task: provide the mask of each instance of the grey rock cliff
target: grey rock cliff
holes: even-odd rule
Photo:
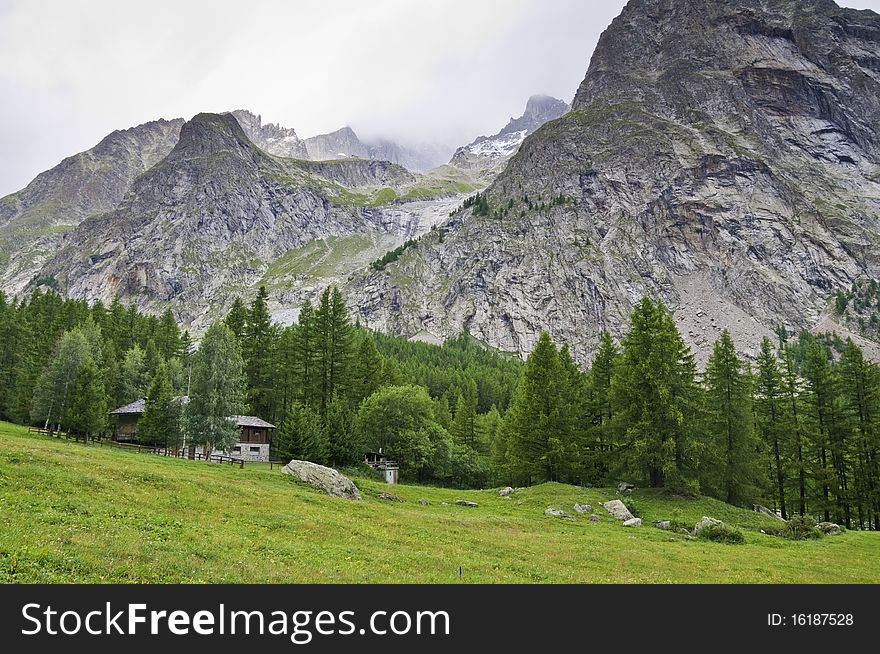
[[[246,110],[236,110],[231,112],[251,142],[261,149],[270,154],[283,157],[302,159],[309,159],[305,143],[298,137],[294,129],[283,127],[275,123],[262,124],[262,117]]]
[[[25,188],[0,200],[0,287],[14,293],[22,289],[47,257],[56,250],[65,232],[71,231],[88,216],[112,210],[121,201],[134,179],[165,157],[174,147],[184,120],[178,119],[172,121],[158,120],[125,130],[114,131],[89,150],[64,159],[59,165],[39,175]]]
[[[726,326],[747,350],[780,323],[796,330],[826,323],[829,296],[855,279],[880,275],[880,15],[841,8],[827,0],[632,0],[603,34],[569,113],[544,125],[528,138],[487,192],[492,212],[485,217],[463,209],[384,270],[351,280],[352,305],[367,325],[407,336],[426,331],[442,338],[466,330],[492,346],[526,355],[543,329],[571,344],[577,360],[588,361],[604,328],[619,336],[627,326],[631,307],[645,293],[663,298],[672,306],[689,342],[704,351]]]

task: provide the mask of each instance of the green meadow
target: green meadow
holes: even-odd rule
[[[626,529],[599,505],[618,496],[614,489],[588,489],[552,483],[515,491],[509,498],[501,498],[494,489],[464,491],[413,485],[388,486],[372,478],[354,477],[364,497],[360,502],[333,498],[305,486],[263,464],[247,464],[244,468],[172,459],[29,434],[26,428],[0,422],[0,583],[119,583],[213,582],[282,583],[327,582],[350,583],[404,582],[416,583],[880,583],[880,533],[850,531],[812,541],[790,541],[760,533],[775,520],[710,498],[686,499],[638,489],[630,497],[646,526]],[[699,540],[651,527],[652,520],[671,519],[692,524],[705,514],[744,530],[746,543],[735,545]],[[548,506],[572,511],[574,502],[591,503],[601,520],[593,523],[583,514],[572,521],[543,515]],[[479,503],[475,509],[454,505],[459,498]],[[396,501],[378,497],[383,490],[395,494]]]

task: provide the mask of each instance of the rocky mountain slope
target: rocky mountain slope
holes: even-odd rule
[[[493,136],[480,136],[468,145],[458,148],[451,159],[450,164],[464,170],[474,171],[480,175],[493,177],[499,173],[507,162],[518,150],[524,139],[547,122],[558,118],[568,111],[569,107],[565,102],[546,95],[534,95],[529,98],[523,114],[517,118],[511,118],[506,126]]]
[[[333,280],[361,268],[399,244],[424,232],[445,216],[416,202],[394,207],[391,201],[409,189],[419,189],[423,180],[395,163],[353,159],[313,162],[272,156],[252,143],[233,114],[199,114],[181,128],[178,141],[167,157],[134,180],[127,194],[113,210],[91,215],[62,239],[61,248],[40,267],[39,276],[70,296],[108,302],[116,295],[145,309],[158,311],[171,306],[181,321],[199,329],[238,294],[248,297],[261,282],[271,287],[276,308],[283,309],[282,301],[291,307]],[[447,213],[461,198],[445,200]]]
[[[270,154],[283,157],[302,159],[308,159],[309,157],[305,143],[299,138],[293,128],[285,128],[276,123],[262,124],[262,117],[247,110],[236,110],[231,112],[251,142],[261,149]]]
[[[645,292],[664,298],[673,307],[690,343],[706,347],[727,326],[742,346],[751,346],[780,323],[793,330],[828,323],[829,296],[859,279],[880,277],[880,15],[841,8],[829,0],[632,0],[602,36],[569,112],[530,135],[488,191],[488,216],[460,209],[442,228],[426,236],[385,269],[352,279],[347,292],[363,323],[401,335],[429,332],[442,338],[465,329],[491,345],[523,354],[529,352],[542,328],[573,345],[578,360],[587,361],[603,328],[621,334],[633,305]]]
[[[23,190],[0,199],[0,287],[14,294],[31,280],[48,253],[54,252],[65,233],[70,231],[89,215],[110,211],[119,203],[135,178],[165,157],[177,142],[183,119],[169,121],[159,120],[124,130],[114,131],[93,148],[65,159],[57,166],[39,175]]]

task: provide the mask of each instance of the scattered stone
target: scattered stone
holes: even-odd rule
[[[611,501],[603,503],[603,507],[617,519],[623,521],[631,520],[634,516],[629,511],[621,500],[611,500]]]
[[[599,515],[595,514],[591,514],[589,518],[590,522],[597,522],[601,521],[601,517]]]
[[[478,504],[475,502],[464,500],[457,500],[455,503],[456,505],[466,507],[478,507]]]
[[[659,529],[666,530],[672,530],[672,523],[668,519],[663,521],[654,522],[654,526]]]
[[[634,485],[628,482],[620,482],[618,486],[618,492],[620,493],[627,492],[631,492],[635,487]]]
[[[624,527],[642,527],[642,519],[633,517],[635,518],[624,521],[623,524]]]
[[[403,501],[399,497],[391,493],[387,492],[382,492],[379,494],[379,498],[385,500],[398,502]]]
[[[332,496],[356,500],[360,500],[361,496],[358,488],[352,481],[334,469],[310,462],[299,460],[292,460],[282,468],[282,473],[292,476],[303,482],[321,490]]]
[[[505,497],[510,495],[510,494],[514,492],[513,488],[508,486],[508,487],[503,488],[498,490],[498,495],[502,497]]]
[[[687,536],[691,536],[691,531],[686,528],[683,528],[683,527],[679,529],[679,532]]]
[[[426,499],[422,498],[421,497],[418,501],[420,505],[427,506],[430,504]]]
[[[842,530],[838,524],[830,522],[821,522],[816,526],[823,534],[828,535],[835,535],[840,534]]]
[[[548,516],[559,517],[563,517],[567,516],[566,512],[561,509],[556,509],[548,507],[543,513]]]
[[[585,514],[592,513],[593,509],[592,505],[586,504],[580,504],[576,503],[573,508],[576,513],[581,514]]]
[[[451,505],[447,502],[441,502],[441,506],[449,506]]]
[[[695,525],[692,533],[695,535],[699,533],[702,529],[711,525],[721,525],[725,524],[721,521],[707,516],[703,516]]]
[[[755,512],[770,516],[784,522],[785,520],[780,516],[770,509],[762,505],[758,504],[754,504],[753,509]]]

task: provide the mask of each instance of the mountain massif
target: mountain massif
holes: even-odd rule
[[[532,133],[486,193],[486,204],[460,210],[437,232],[427,236],[387,268],[352,280],[348,291],[363,323],[404,336],[426,331],[442,338],[463,330],[502,350],[529,353],[542,328],[571,345],[578,360],[587,361],[605,328],[619,335],[635,302],[646,293],[668,301],[688,341],[704,352],[725,326],[746,347],[783,325],[790,331],[829,325],[829,297],[860,279],[877,279],[880,264],[880,15],[841,8],[829,0],[632,0],[602,36],[569,112]]]
[[[603,34],[571,105],[547,96],[530,97],[524,113],[493,136],[479,138],[450,155],[439,148],[407,148],[391,142],[363,143],[350,127],[308,139],[245,110],[149,124],[117,133],[36,178],[26,189],[0,200],[0,288],[15,295],[46,284],[72,296],[108,300],[117,294],[149,311],[171,306],[180,320],[198,330],[238,294],[249,297],[260,283],[268,287],[276,317],[294,318],[298,303],[331,283],[342,284],[351,309],[363,324],[397,335],[441,340],[465,330],[487,345],[523,355],[531,351],[542,329],[570,345],[577,361],[588,362],[604,329],[620,336],[633,306],[646,293],[670,304],[687,341],[703,353],[725,327],[747,352],[782,326],[789,331],[842,329],[831,307],[834,295],[880,276],[880,15],[838,7],[832,0],[632,0]],[[368,265],[396,247],[396,255],[377,266]]]

